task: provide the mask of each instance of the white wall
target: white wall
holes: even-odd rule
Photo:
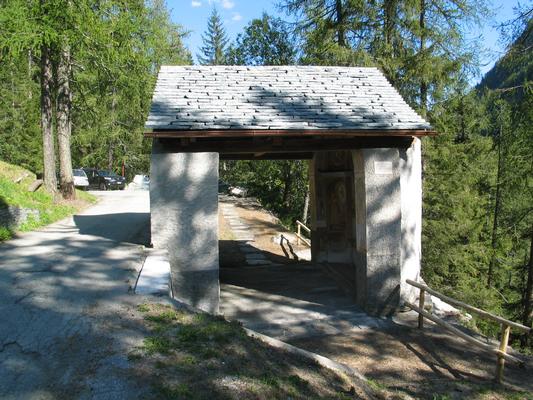
[[[418,290],[405,283],[406,279],[417,280],[420,274],[421,248],[422,210],[422,174],[421,143],[420,139],[415,138],[410,148],[404,150],[400,150],[400,174],[401,196],[401,231],[402,229],[401,241],[401,301],[413,301],[418,294]]]

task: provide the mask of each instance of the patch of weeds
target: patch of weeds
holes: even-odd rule
[[[179,320],[179,314],[172,310],[168,310],[155,315],[149,315],[145,316],[145,320],[148,321],[156,333],[161,333],[165,332],[174,327],[174,323]]]
[[[183,356],[180,360],[180,363],[183,365],[192,366],[197,364],[197,360],[194,356],[190,355],[185,355],[187,356]]]
[[[346,393],[341,392],[337,392],[339,393],[336,393],[336,397],[334,397],[338,400],[353,400],[355,395]]]
[[[295,386],[300,387],[308,387],[309,383],[305,380],[296,375],[291,375],[286,378],[286,380],[287,382]]]
[[[198,352],[199,356],[204,359],[212,359],[216,358],[223,357],[224,353],[222,349],[219,349],[208,345],[204,345],[195,349],[196,352]]]
[[[370,387],[375,390],[387,390],[387,387],[383,384],[373,379],[369,378],[367,378],[367,382]]]
[[[156,360],[154,364],[155,368],[160,369],[164,369],[168,367],[169,365],[168,363],[162,360]]]
[[[503,386],[498,385],[494,383],[489,383],[481,385],[467,383],[466,385],[470,390],[470,396],[469,398],[482,400],[489,399],[523,400],[533,400],[533,393],[529,392],[516,391]],[[451,397],[444,397],[445,400]],[[441,400],[440,396],[437,400]]]
[[[195,314],[192,319],[193,319],[193,323],[200,324],[204,324],[209,322],[218,317],[216,317],[203,313],[198,313],[200,314]]]
[[[505,395],[507,400],[533,400],[533,393],[529,392],[515,392],[510,394],[506,393]]]
[[[219,363],[216,361],[212,359],[207,361],[203,364],[206,369],[209,370],[215,370],[219,369]]]
[[[180,343],[190,344],[195,343],[203,339],[198,328],[194,326],[186,325],[181,327],[177,333],[176,337]]]
[[[147,353],[151,355],[155,353],[166,354],[170,353],[173,348],[173,342],[167,337],[162,336],[158,335],[159,336],[152,336],[144,339],[143,343],[144,345],[144,349]]]
[[[178,314],[173,310],[168,310],[155,315],[149,315],[145,317],[146,320],[157,324],[170,324],[177,320],[178,320]]]
[[[192,343],[210,341],[220,344],[226,344],[232,342],[236,336],[240,336],[242,333],[240,326],[224,321],[213,320],[198,316],[196,319],[202,322],[192,325],[184,325],[178,332],[176,336],[180,342],[192,344]]]
[[[0,227],[0,241],[5,241],[11,239],[13,232],[9,229],[5,227]]]
[[[177,400],[194,398],[191,390],[186,383],[182,383],[177,385],[163,385],[157,388],[156,389],[160,398]]]
[[[144,313],[146,313],[150,311],[150,308],[148,304],[142,303],[144,304],[139,304],[137,308],[139,312]]]
[[[178,355],[178,357],[175,362],[175,368],[179,370],[186,371],[193,371],[199,363],[199,362],[195,356],[191,355]]]
[[[143,357],[141,353],[135,351],[131,351],[133,352],[128,353],[127,357],[129,361],[138,361],[142,359]]]
[[[269,375],[264,375],[266,376],[262,376],[259,380],[261,383],[267,386],[275,388],[279,388],[280,384],[279,383],[279,379],[276,377]]]
[[[308,382],[296,375],[282,376],[277,376],[268,374],[262,376],[257,379],[259,383],[263,385],[271,388],[278,392],[282,392],[287,395],[293,396],[297,396],[303,392],[305,393],[309,386]]]

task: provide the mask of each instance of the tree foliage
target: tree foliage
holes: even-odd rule
[[[254,19],[244,28],[244,32],[238,36],[234,44],[230,46],[227,52],[227,60],[228,64],[239,65],[291,65],[295,63],[297,54],[294,38],[292,33],[286,23],[278,18],[273,18],[264,12],[261,19]]]
[[[190,54],[183,45],[182,39],[185,33],[181,27],[171,22],[169,13],[162,0],[155,0],[150,2],[105,0],[97,3],[84,1],[72,2],[71,9],[65,6],[69,1],[51,0],[45,2],[8,0],[0,7],[0,78],[0,136],[0,158],[24,166],[36,172],[42,172],[42,149],[39,124],[39,62],[43,43],[49,45],[53,52],[66,42],[70,43],[72,62],[71,84],[72,96],[72,154],[74,166],[106,168],[119,172],[123,163],[128,174],[148,172],[149,160],[149,142],[142,139],[142,131],[149,106],[156,74],[162,63],[188,64],[192,62]],[[52,58],[55,70],[59,57]],[[58,88],[53,87],[54,102]]]
[[[201,48],[201,54],[197,55],[199,63],[203,65],[223,65],[227,62],[225,56],[229,40],[228,38],[220,16],[215,6],[208,21],[207,29],[202,37],[203,41],[203,45]]]
[[[360,0],[286,0],[281,3],[283,9],[297,18],[297,29],[303,40],[304,54],[301,61],[305,64],[378,66],[409,103],[425,114],[428,108],[428,102],[436,102],[444,99],[446,90],[463,75],[476,67],[476,42],[466,40],[465,27],[477,23],[488,13],[484,1],[464,0],[411,0],[407,1],[389,0],[368,1]]]

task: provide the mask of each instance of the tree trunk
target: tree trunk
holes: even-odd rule
[[[488,271],[487,280],[487,287],[491,287],[493,279],[494,271],[496,264],[497,230],[498,231],[500,213],[501,203],[501,182],[503,166],[502,147],[502,130],[503,128],[501,124],[500,127],[498,141],[498,159],[496,183],[496,188],[495,201],[493,225],[492,230],[491,247],[492,253]]]
[[[385,0],[383,4],[384,19],[383,24],[383,36],[385,47],[384,56],[389,61],[395,58],[394,39],[394,34],[397,17],[397,0]],[[396,68],[384,68],[391,84],[394,86],[396,82],[398,73]]]
[[[282,204],[285,211],[289,210],[289,196],[292,184],[292,162],[290,161],[285,161],[284,176],[284,185],[282,197]]]
[[[50,57],[50,48],[44,44],[41,49],[41,125],[43,140],[43,179],[45,188],[52,193],[57,193],[56,163],[52,119],[52,95],[51,91],[52,73],[52,67]]]
[[[531,327],[533,322],[533,227],[532,225],[530,235],[530,250],[529,261],[527,267],[527,282],[525,291],[524,296],[524,311],[522,321],[525,326]],[[522,343],[524,346],[527,345],[528,337],[526,333],[523,338]]]
[[[32,71],[33,67],[32,52],[31,50],[28,50],[28,72],[27,76],[28,82],[31,82],[32,80]],[[32,87],[30,83],[28,91],[28,99],[31,100],[32,98]]]
[[[461,95],[459,108],[458,113],[460,115],[458,115],[460,123],[460,131],[458,135],[457,134],[456,142],[463,143],[465,143],[467,134],[466,130],[465,111],[464,99],[464,95]]]
[[[71,140],[71,117],[72,97],[70,88],[71,64],[70,46],[67,44],[63,44],[59,56],[59,60],[57,70],[57,85],[58,89],[57,98],[57,121],[60,167],[60,186],[63,199],[72,200],[76,198],[76,194],[73,181],[72,164],[70,144]]]
[[[108,147],[108,169],[109,171],[113,171],[114,159],[114,147],[112,143],[110,143]]]
[[[306,190],[306,194],[304,202],[304,207],[302,215],[302,222],[303,224],[307,224],[307,219],[309,208],[310,197],[310,193],[309,186],[307,186]]]
[[[113,172],[114,158],[114,138],[116,126],[116,107],[117,103],[116,94],[116,89],[114,86],[112,89],[111,118],[111,129],[110,142],[108,146],[108,170]]]
[[[344,23],[345,25],[345,17],[342,2],[342,0],[336,0],[335,7],[336,16],[337,32],[337,37],[338,45],[342,47],[347,47],[346,40],[346,33]]]
[[[423,60],[426,47],[425,19],[426,7],[426,0],[420,0],[420,13],[419,17],[420,39],[420,54]],[[422,115],[425,116],[427,112],[428,86],[424,72],[420,78],[420,106]]]

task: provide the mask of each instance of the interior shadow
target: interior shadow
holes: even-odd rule
[[[281,296],[327,306],[352,307],[354,302],[338,287],[336,283],[321,267],[306,261],[300,261],[260,249],[250,244],[245,244],[247,251],[262,255],[268,260],[268,264],[254,266],[246,264],[246,256],[242,252],[239,241],[220,241],[220,284],[228,284],[254,290],[269,295]]]

